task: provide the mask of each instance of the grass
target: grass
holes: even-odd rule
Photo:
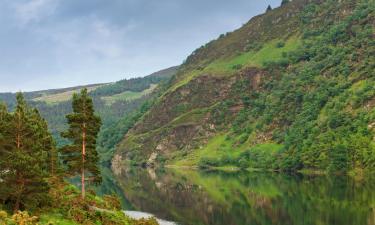
[[[58,213],[50,213],[48,214],[43,214],[40,218],[40,224],[50,224],[67,225],[78,225],[78,223],[74,222],[75,221],[65,219],[63,215]]]
[[[255,51],[250,51],[237,56],[231,59],[222,59],[214,62],[208,66],[206,70],[215,73],[221,72],[230,73],[237,71],[236,66],[240,65],[243,67],[259,67],[259,68],[263,67],[263,64],[270,61],[277,61],[283,59],[283,52],[287,53],[296,49],[301,45],[300,40],[295,36],[290,38],[284,42],[282,40],[276,39],[267,43],[258,51],[254,52]],[[284,43],[283,47],[278,47],[278,43]]]
[[[81,197],[79,190],[74,186],[65,182],[60,178],[50,178],[49,181],[51,187],[49,195],[50,199],[50,204],[37,210],[35,215],[30,214],[26,211],[17,213],[12,215],[0,210],[0,225],[4,221],[8,224],[27,224],[32,225],[36,224],[47,225],[67,225],[90,224],[107,225],[105,224],[120,225],[157,225],[155,218],[136,220],[132,219],[125,215],[121,208],[120,202],[117,197],[105,195],[102,198],[95,195],[92,191],[88,191],[84,200]]]
[[[76,90],[72,90],[59,93],[55,94],[49,94],[51,95],[46,94],[40,97],[32,99],[34,100],[32,101],[40,101],[45,102],[48,104],[54,104],[67,101],[71,99],[74,93],[78,93],[81,89],[74,89]],[[87,88],[88,92],[94,91],[96,89],[102,86],[103,85],[97,85],[99,86],[95,86],[89,87]]]
[[[284,146],[279,144],[273,143],[266,143],[260,144],[253,146],[246,142],[240,145],[237,143],[236,139],[232,138],[228,138],[227,134],[223,133],[225,134],[220,134],[210,139],[206,145],[202,148],[191,151],[187,154],[180,155],[176,155],[174,159],[170,163],[169,167],[174,168],[184,167],[195,168],[198,166],[200,161],[204,158],[216,159],[220,159],[223,157],[228,157],[234,159],[239,157],[242,153],[251,149],[251,151],[257,152],[266,156],[271,156],[276,153],[280,151]],[[230,172],[231,171],[235,171],[239,169],[236,165],[222,165],[224,166],[210,168],[211,169]]]
[[[228,155],[234,157],[239,155],[245,150],[247,146],[245,145],[234,147],[234,140],[228,139],[226,134],[219,134],[211,139],[203,148],[192,151],[188,155],[181,158],[179,157],[170,163],[175,166],[188,167],[193,167],[197,166],[200,160],[204,157],[208,157],[218,159],[223,156]]]
[[[274,143],[262,143],[264,144],[259,144],[253,147],[253,151],[263,152],[276,153],[280,151],[283,147],[283,145]]]
[[[146,95],[151,93],[157,86],[156,84],[152,84],[149,89],[147,89],[141,92],[137,92],[127,91],[115,95],[102,97],[101,99],[104,100],[106,105],[111,105],[117,101],[129,101],[137,99],[142,97]]]
[[[192,123],[196,123],[202,120],[202,119],[206,114],[208,110],[208,108],[198,108],[200,109],[195,109],[186,113],[183,114],[176,118],[172,121],[171,120],[170,125],[174,126],[178,126],[183,124]]]
[[[283,59],[283,52],[287,53],[297,49],[301,45],[301,41],[298,36],[293,36],[286,40],[275,39],[263,45],[261,49],[257,51],[250,51],[233,57],[218,59],[211,63],[202,70],[193,70],[185,74],[182,79],[170,88],[169,92],[174,92],[177,88],[187,84],[193,79],[198,76],[202,74],[211,74],[217,76],[223,76],[232,75],[238,71],[238,68],[235,67],[239,65],[242,67],[255,67],[262,68],[264,63],[272,61],[277,61]],[[283,43],[283,46],[278,46],[279,43]]]

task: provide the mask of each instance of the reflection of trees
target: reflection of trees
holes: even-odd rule
[[[126,196],[133,204],[135,208],[150,212],[165,219],[178,221],[186,225],[192,224],[196,225],[203,224],[227,225],[256,224],[266,225],[271,224],[309,225],[318,224],[373,224],[374,211],[374,182],[368,181],[359,183],[347,177],[335,177],[331,179],[324,177],[304,177],[300,176],[270,173],[234,173],[186,171],[170,170],[162,172],[156,172],[151,180],[149,172],[142,170],[128,172],[119,178],[123,190]]]

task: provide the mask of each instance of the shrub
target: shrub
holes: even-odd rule
[[[220,164],[219,160],[212,158],[203,157],[200,161],[199,160],[198,166],[203,169],[211,167],[216,167],[220,165]]]
[[[246,158],[241,158],[238,162],[238,166],[242,169],[247,169],[249,166],[250,165],[249,162]]]
[[[283,48],[285,46],[285,42],[278,42],[276,45],[277,48]]]
[[[232,69],[236,70],[239,70],[243,68],[243,65],[241,64],[235,64],[237,65],[233,65],[232,68]]]

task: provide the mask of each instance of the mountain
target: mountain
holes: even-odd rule
[[[316,170],[341,172],[371,170],[375,169],[375,141],[374,137],[375,119],[375,82],[374,1],[358,0],[293,0],[263,14],[255,17],[238,30],[222,35],[217,39],[199,48],[190,55],[151,107],[125,136],[117,146],[116,153],[112,161],[112,168],[116,173],[127,164],[150,165],[166,164],[180,166],[221,167],[230,166],[260,168],[276,170]]]
[[[26,99],[31,106],[36,107],[47,121],[50,129],[59,146],[67,142],[60,137],[60,133],[67,128],[65,115],[71,112],[71,100],[73,93],[77,93],[83,88],[87,88],[90,94],[93,98],[96,112],[101,116],[103,125],[98,138],[98,149],[101,154],[103,161],[107,161],[111,159],[115,144],[120,140],[129,128],[135,123],[135,119],[139,117],[140,113],[137,110],[145,109],[148,101],[154,97],[158,89],[174,75],[179,67],[172,67],[144,77],[127,79],[112,83],[87,85],[67,88],[28,92],[24,93]],[[15,104],[15,93],[0,93],[0,101],[5,101],[11,110]]]

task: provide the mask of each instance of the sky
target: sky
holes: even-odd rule
[[[30,91],[116,81],[127,78],[144,76],[165,68],[181,64],[185,58],[197,48],[222,34],[240,27],[252,17],[264,12],[269,3],[272,7],[279,7],[281,0],[0,0],[0,92]]]

